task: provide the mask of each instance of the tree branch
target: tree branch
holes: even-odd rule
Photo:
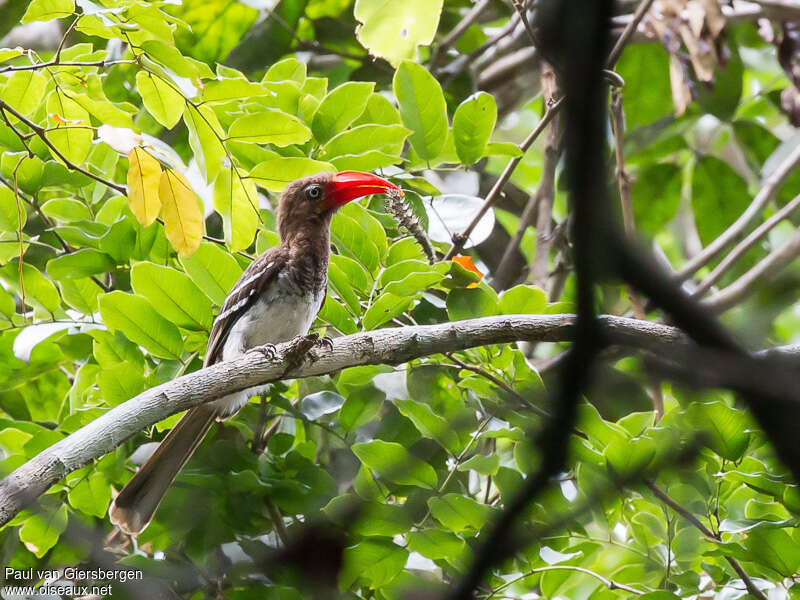
[[[171,415],[233,392],[287,377],[299,378],[329,374],[353,366],[371,364],[398,364],[427,355],[451,352],[482,345],[520,341],[566,341],[572,339],[575,315],[509,315],[482,318],[432,325],[384,329],[336,338],[330,351],[314,350],[312,359],[291,373],[284,373],[289,344],[278,345],[275,360],[269,360],[258,352],[250,352],[239,358],[188,374],[144,392],[113,409],[39,454],[0,481],[0,525],[4,524],[64,476],[113,450],[138,432]],[[659,353],[688,343],[687,338],[675,328],[654,323],[604,315],[599,320],[603,337],[611,342]]]
[[[658,498],[700,531],[708,538],[718,541],[722,541],[721,536],[713,532],[688,511],[666,493],[658,487],[655,483],[649,481],[645,484],[654,494]],[[740,577],[744,583],[749,593],[759,600],[767,600],[766,596],[757,588],[752,580],[742,567],[738,560],[725,554],[724,557],[727,561]]]
[[[744,254],[754,246],[778,224],[786,218],[800,206],[800,194],[780,209],[766,221],[756,228],[729,253],[694,290],[693,295],[699,297],[709,290],[730,267],[734,263]]]
[[[757,283],[777,273],[800,255],[800,232],[796,232],[785,244],[771,252],[764,258],[740,277],[733,283],[702,302],[707,307],[715,312],[724,312],[737,304],[752,292]]]
[[[800,145],[797,145],[792,151],[776,169],[764,180],[763,185],[751,203],[734,223],[675,273],[674,279],[679,282],[684,281],[709,262],[720,252],[740,237],[755,218],[773,198],[788,176],[800,163]]]
[[[549,106],[535,128],[520,145],[521,155],[511,159],[502,173],[486,197],[484,203],[465,230],[459,234],[455,234],[453,244],[443,260],[449,260],[462,250],[471,233],[485,213],[491,208],[498,198],[503,187],[510,178],[524,154],[560,109],[563,103],[563,97]]]

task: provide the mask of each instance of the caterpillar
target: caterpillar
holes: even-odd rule
[[[404,200],[404,194],[402,190],[389,189],[384,196],[384,202],[387,209],[394,217],[396,221],[410,233],[416,240],[422,248],[431,264],[435,263],[436,257],[436,253],[426,233],[419,222],[412,209]]]

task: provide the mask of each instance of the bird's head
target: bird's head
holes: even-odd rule
[[[397,186],[386,180],[369,173],[354,171],[343,171],[338,173],[324,172],[294,181],[286,187],[279,200],[277,214],[281,239],[286,240],[293,232],[306,228],[315,223],[327,225],[334,212],[340,207],[355,199],[372,194],[385,193],[390,190],[400,190]]]

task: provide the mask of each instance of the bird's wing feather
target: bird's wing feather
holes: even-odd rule
[[[236,322],[260,296],[265,288],[275,279],[277,275],[284,267],[287,259],[284,249],[280,247],[275,247],[266,251],[254,260],[241,275],[231,290],[214,322],[209,338],[204,364],[206,366],[218,362],[222,356],[222,351],[230,331]]]

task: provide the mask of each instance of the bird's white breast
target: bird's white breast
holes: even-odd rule
[[[285,273],[281,273],[268,287],[268,288],[233,325],[224,344],[222,352],[222,361],[230,360],[257,346],[268,344],[276,344],[288,341],[298,336],[307,334],[324,300],[325,289],[315,291],[303,292]],[[248,389],[243,392],[232,394],[216,401],[221,413],[221,417],[229,416],[236,412],[246,403],[248,398],[259,393],[259,389]]]

